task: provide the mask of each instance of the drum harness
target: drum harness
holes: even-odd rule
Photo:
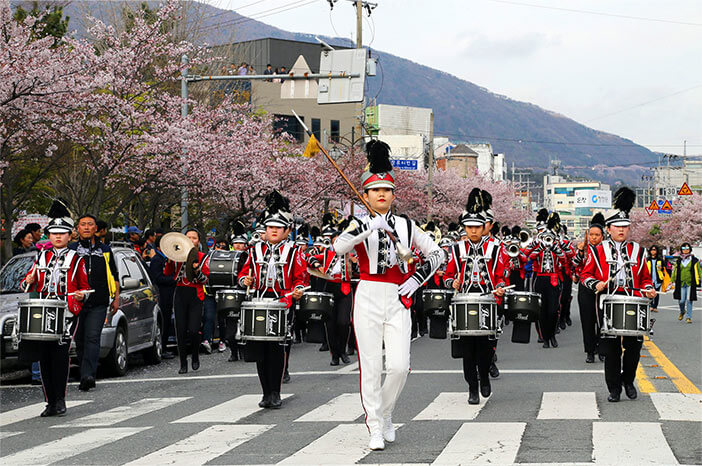
[[[457,243],[458,255],[463,262],[463,266],[461,272],[462,277],[470,276],[470,280],[467,284],[465,280],[461,283],[461,292],[466,292],[473,288],[478,288],[481,295],[487,292],[488,294],[492,292],[486,289],[488,283],[494,288],[491,277],[487,270],[487,266],[486,257],[492,257],[498,250],[493,242],[489,242],[484,255],[481,250],[486,239],[482,239],[480,243],[476,244],[463,241]],[[481,308],[480,317],[480,329],[487,329],[486,320]],[[500,331],[504,317],[503,315],[498,324],[498,335]],[[470,251],[466,247],[467,243],[470,243]],[[481,276],[482,280],[486,286],[481,285]],[[470,266],[470,272],[467,271]]]
[[[294,247],[291,243],[287,242],[283,243],[281,250],[280,243],[276,245],[267,244],[266,253],[263,252],[263,242],[260,242],[255,245],[255,262],[259,267],[260,272],[259,283],[266,283],[264,288],[257,287],[256,294],[256,299],[261,299],[261,295],[269,289],[273,290],[276,300],[281,297],[275,289],[276,281],[282,289],[285,289],[285,278],[284,267],[288,265],[288,273],[293,266],[292,262],[287,265],[288,259]],[[273,326],[277,324],[277,319],[273,314],[267,321],[267,327],[266,332],[271,333]]]

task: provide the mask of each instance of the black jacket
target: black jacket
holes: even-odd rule
[[[169,313],[173,305],[173,297],[176,287],[176,282],[173,276],[167,276],[163,274],[167,259],[158,250],[149,263],[149,272],[152,280],[159,287],[159,305],[163,314]]]

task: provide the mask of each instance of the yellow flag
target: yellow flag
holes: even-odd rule
[[[319,151],[318,142],[313,134],[311,135],[310,136],[309,141],[304,152],[303,156],[307,158],[310,158],[315,156]]]

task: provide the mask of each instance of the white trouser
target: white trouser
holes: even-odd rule
[[[361,397],[366,416],[366,424],[371,432],[380,431],[383,426],[383,418],[392,414],[396,402],[405,384],[410,367],[411,311],[403,306],[399,299],[397,284],[361,280],[355,294],[353,322],[357,345],[361,377]],[[383,342],[385,343],[386,377],[381,388],[381,380],[383,369]]]

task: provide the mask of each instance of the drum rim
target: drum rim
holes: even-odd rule
[[[215,294],[217,295],[222,294],[246,294],[246,290],[227,289],[223,289],[225,290],[216,290]]]
[[[276,299],[268,298],[259,298],[245,301],[241,303],[241,307],[242,311],[246,308],[247,309],[255,309],[278,310],[283,310],[287,309],[287,304]]]
[[[428,295],[435,294],[454,294],[456,290],[454,290],[432,289],[434,290],[423,290],[423,295],[428,294]]]
[[[606,295],[603,299],[603,305],[608,303],[625,304],[631,304],[646,305],[650,304],[650,298],[636,296],[616,295]]]
[[[459,304],[476,303],[484,304],[497,305],[497,301],[494,296],[490,295],[484,295],[484,296],[479,293],[458,293],[452,298],[451,304]],[[465,299],[472,296],[471,300]]]
[[[67,308],[67,302],[61,299],[41,298],[30,298],[19,302],[20,307],[25,305],[30,306],[40,304],[44,304],[48,303],[50,304],[43,307],[58,307]],[[53,304],[57,303],[58,305]]]
[[[505,296],[505,297],[514,296],[532,296],[541,297],[541,293],[524,291],[508,291]]]
[[[333,298],[334,294],[329,292],[305,291],[303,295],[303,299],[306,296],[322,296],[326,297]]]

